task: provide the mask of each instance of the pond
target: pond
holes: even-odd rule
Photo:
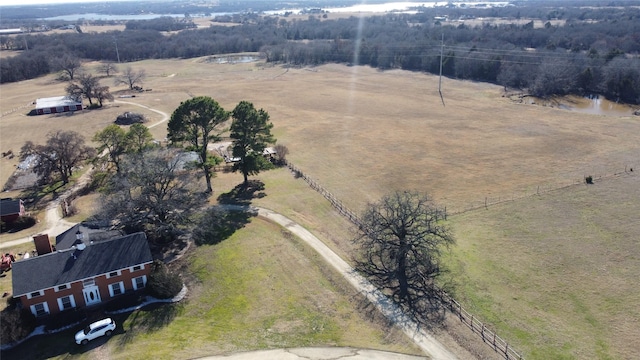
[[[597,115],[618,116],[631,116],[640,111],[640,106],[634,106],[618,103],[608,100],[603,97],[595,95],[587,97],[572,96],[568,96],[549,99],[544,99],[528,96],[522,98],[523,103],[554,107],[577,112]]]

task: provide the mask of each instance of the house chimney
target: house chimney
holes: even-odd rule
[[[36,251],[38,255],[43,255],[49,253],[53,251],[49,238],[47,234],[39,234],[33,237],[35,246],[36,247]]]
[[[80,251],[84,250],[86,247],[86,246],[83,241],[84,237],[81,231],[79,229],[76,233],[76,240],[74,243],[75,248]]]

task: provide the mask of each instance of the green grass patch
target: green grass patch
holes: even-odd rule
[[[187,299],[167,315],[163,307],[135,312],[123,324],[126,334],[114,342],[117,346],[110,346],[112,358],[135,358],[144,359],[167,358],[181,358],[250,350],[306,346],[348,346],[387,349],[411,353],[419,353],[411,342],[395,329],[385,328],[375,321],[358,314],[358,296],[352,292],[339,276],[324,268],[322,262],[314,258],[314,252],[294,238],[285,236],[278,226],[256,219],[220,244],[199,246],[189,257],[188,268],[194,279]],[[165,318],[166,322],[157,322],[156,318]]]
[[[640,196],[637,177],[620,177],[589,187],[580,185],[533,198],[515,201],[451,217],[458,243],[446,260],[451,270],[450,279],[458,285],[455,295],[462,304],[530,359],[593,359],[626,358],[638,351],[633,339],[640,335],[637,324],[640,319],[637,303],[640,297],[634,284],[640,273],[640,258],[637,248],[637,236],[640,226],[634,216],[640,213],[640,204],[626,201],[629,197]]]

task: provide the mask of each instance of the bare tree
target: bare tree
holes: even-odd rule
[[[81,66],[81,62],[79,58],[73,55],[68,54],[64,54],[61,56],[55,58],[52,62],[52,68],[58,71],[62,71],[66,76],[68,80],[74,80],[74,77]]]
[[[36,145],[29,141],[23,145],[20,155],[21,160],[25,160],[29,156],[36,156],[35,167],[36,173],[46,180],[51,180],[52,173],[59,173],[60,179],[64,184],[68,183],[75,169],[89,159],[93,158],[95,154],[95,149],[86,145],[84,137],[78,133],[73,131],[57,131],[47,134],[47,141],[45,145]]]
[[[145,78],[146,78],[146,74],[144,69],[138,70],[140,71],[136,71],[131,67],[127,67],[117,79],[116,77],[115,84],[118,85],[123,84],[128,86],[130,90],[133,90],[135,86],[140,86]]]
[[[289,149],[284,145],[280,144],[278,144],[274,146],[275,154],[275,160],[277,165],[281,165],[281,166],[286,164],[286,157],[289,153]]]
[[[67,94],[72,97],[79,100],[84,97],[89,100],[90,106],[93,106],[93,97],[97,100],[100,107],[102,107],[104,101],[113,101],[114,97],[109,93],[109,87],[100,85],[98,78],[88,73],[80,73],[74,81],[70,82],[66,89]]]
[[[398,303],[415,316],[417,320],[434,320],[441,319],[441,299],[434,280],[441,274],[440,257],[442,249],[454,243],[451,233],[444,224],[444,213],[436,207],[428,196],[420,193],[399,191],[384,197],[380,202],[368,205],[362,216],[357,236],[355,240],[361,250],[355,259],[356,269],[366,276],[375,285],[390,295],[393,300]]]
[[[99,70],[100,72],[105,74],[108,78],[109,77],[118,72],[117,66],[112,62],[105,62],[100,65]]]
[[[111,220],[126,231],[145,231],[152,241],[168,241],[174,239],[181,226],[188,223],[193,212],[198,210],[206,199],[197,189],[201,185],[198,176],[198,172],[184,168],[178,150],[159,149],[129,155],[125,157],[121,164],[122,170],[119,174],[113,177],[102,200],[102,209],[99,217]]]
[[[104,100],[105,101],[114,101],[114,97],[113,96],[109,91],[109,87],[107,86],[98,86],[94,91],[94,95],[97,100],[98,100],[100,108],[101,106],[102,108]]]

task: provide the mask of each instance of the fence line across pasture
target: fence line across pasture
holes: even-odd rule
[[[596,181],[623,175],[631,175],[640,172],[640,163],[634,163],[632,164],[626,164],[617,168],[601,171],[594,171],[593,173],[584,175],[583,179],[577,178],[563,182],[554,182],[536,186],[523,191],[515,191],[507,195],[491,196],[485,196],[483,200],[479,200],[468,204],[459,209],[451,209],[446,213],[451,214],[460,214],[484,208],[491,206],[544,194],[582,184],[586,184],[587,177],[591,177],[592,181]]]
[[[444,292],[442,290],[440,295],[452,313],[456,315],[462,323],[469,327],[473,332],[482,338],[483,342],[487,344],[506,359],[516,359],[520,360],[525,359],[513,347],[509,346],[508,342],[497,335],[496,331],[492,331],[476,317],[465,309],[461,304]]]
[[[0,118],[1,118],[12,113],[30,106],[33,106],[34,102],[30,102],[24,105],[20,106],[19,106],[10,110],[4,111],[0,114]]]
[[[524,358],[503,339],[497,335],[495,331],[491,331],[472,314],[462,307],[462,305],[442,290],[439,290],[441,299],[453,314],[457,315],[461,322],[468,326],[472,332],[481,336],[483,341],[506,359],[517,359],[521,360]],[[325,197],[340,214],[344,216],[356,226],[361,227],[361,222],[355,213],[347,208],[343,203],[332,194],[290,162],[286,161],[287,167],[294,173],[296,177],[301,178],[313,189]]]

